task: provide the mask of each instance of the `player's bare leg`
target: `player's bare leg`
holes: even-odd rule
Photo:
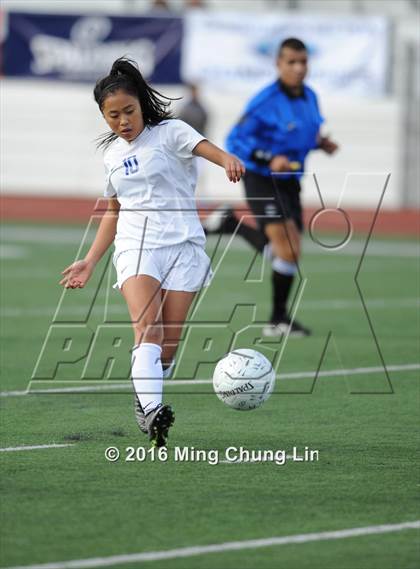
[[[163,374],[164,378],[169,377],[174,367],[174,358],[181,336],[184,324],[196,293],[194,292],[162,290],[162,310],[163,332],[164,334],[162,356]]]
[[[161,359],[163,332],[161,317],[161,286],[159,281],[147,275],[139,275],[127,279],[122,286],[122,293],[126,301],[132,323],[135,340],[132,361],[132,377],[135,393],[135,414],[140,429],[148,434],[153,446],[165,446],[169,427],[174,423],[174,415],[170,406],[162,404],[163,374]]]
[[[162,346],[163,332],[161,320],[161,283],[156,279],[147,275],[139,275],[128,278],[123,284],[121,291],[127,304],[133,328],[135,345],[145,342],[153,343]]]

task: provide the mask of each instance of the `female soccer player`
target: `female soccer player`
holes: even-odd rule
[[[105,147],[104,160],[107,177],[105,196],[109,198],[107,211],[101,221],[94,241],[85,258],[75,262],[65,269],[60,284],[73,289],[84,288],[98,262],[114,241],[115,247],[113,261],[117,274],[117,285],[125,298],[134,332],[131,371],[135,393],[135,407],[137,422],[155,446],[165,446],[169,428],[173,424],[174,414],[170,406],[162,404],[163,379],[171,373],[183,325],[196,292],[211,281],[210,261],[205,252],[205,236],[197,213],[194,196],[197,174],[194,156],[200,156],[224,168],[230,182],[238,182],[246,170],[240,160],[212,144],[184,122],[172,118],[167,108],[171,101],[148,85],[135,65],[129,59],[121,58],[114,62],[109,75],[96,83],[94,97],[111,131],[103,137],[99,145]]]

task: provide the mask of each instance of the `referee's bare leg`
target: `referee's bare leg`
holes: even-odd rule
[[[278,257],[288,262],[297,264],[300,256],[301,238],[296,223],[290,219],[285,221],[280,221],[276,223],[270,223],[265,225],[265,233],[271,244],[273,254]]]

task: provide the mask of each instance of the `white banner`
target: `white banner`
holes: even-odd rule
[[[322,93],[377,97],[385,94],[387,81],[389,32],[387,19],[380,17],[349,17],[294,15],[275,13],[242,13],[193,11],[186,14],[182,64],[182,76],[185,81],[217,86],[222,90],[255,90],[276,78],[275,63],[279,43],[288,37],[297,37],[307,45],[310,56],[310,70],[307,80],[309,84]]]

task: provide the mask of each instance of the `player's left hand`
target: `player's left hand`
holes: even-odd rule
[[[328,154],[332,154],[336,152],[339,148],[338,144],[331,140],[328,136],[323,136],[325,137],[320,137],[319,142],[319,148]]]
[[[245,167],[241,161],[234,155],[226,154],[224,165],[225,170],[227,176],[230,181],[234,183],[239,182],[241,178],[245,172]]]
[[[63,285],[66,288],[76,289],[79,288],[83,288],[89,279],[94,269],[94,265],[90,262],[84,260],[80,260],[73,263],[62,271],[63,278],[60,280],[59,284]]]

